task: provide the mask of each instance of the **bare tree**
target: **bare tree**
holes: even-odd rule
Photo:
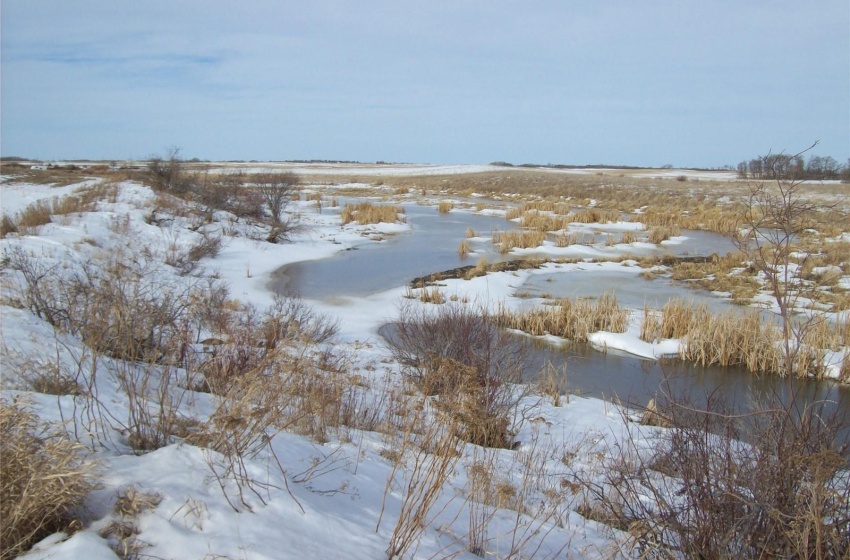
[[[283,173],[271,173],[257,174],[252,177],[250,182],[254,185],[256,190],[261,194],[264,204],[270,213],[273,225],[281,224],[284,212],[300,182],[300,178],[292,172]]]
[[[272,231],[269,237],[269,241],[275,242],[288,239],[289,235],[294,231],[297,219],[293,216],[285,216],[285,211],[300,183],[300,178],[292,172],[284,172],[282,173],[270,173],[256,174],[250,178],[250,183],[254,184],[254,189],[260,196],[264,205],[270,214],[271,219]]]
[[[818,143],[791,157],[763,156],[760,162],[768,181],[751,183],[740,224],[733,236],[733,243],[747,258],[751,267],[762,276],[777,306],[783,334],[782,349],[786,376],[805,376],[811,364],[806,363],[810,357],[804,350],[807,336],[823,318],[813,312],[799,315],[798,310],[810,300],[817,286],[805,280],[801,273],[810,257],[809,252],[796,250],[798,242],[812,224],[812,215],[816,208],[802,197],[803,180],[795,175],[789,175],[787,162],[799,158]]]

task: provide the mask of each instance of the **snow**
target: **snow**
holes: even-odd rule
[[[247,468],[265,483],[257,495],[247,492],[247,506],[233,508],[211,473],[210,465],[221,459],[215,452],[180,442],[137,456],[130,452],[121,433],[113,433],[114,441],[95,452],[102,479],[86,504],[89,514],[85,528],[71,536],[56,534],[38,544],[26,559],[115,559],[108,527],[115,523],[132,523],[143,558],[383,558],[399,514],[408,471],[395,468],[387,453],[395,436],[353,428],[334,431],[324,443],[287,431],[275,435],[268,450],[248,460]],[[491,451],[498,473],[516,486],[523,485],[523,459],[539,452],[546,477],[557,482],[566,470],[600,470],[603,455],[628,436],[638,443],[652,439],[659,429],[626,424],[622,411],[600,400],[573,397],[557,408],[547,398],[531,395],[521,400],[515,426],[518,449]],[[111,255],[151,253],[157,259],[198,239],[201,234],[179,219],[161,227],[147,222],[153,192],[136,182],[123,182],[116,202],[102,202],[97,210],[42,226],[36,235],[1,239],[0,250],[21,250],[68,271]],[[273,273],[285,264],[323,258],[411,228],[408,224],[340,225],[336,212],[317,213],[307,202],[293,204],[290,210],[307,227],[286,244],[272,244],[246,237],[248,225],[221,214],[218,231],[225,243],[218,256],[203,258],[195,275],[214,276],[229,287],[231,297],[263,309],[273,301],[267,286]],[[84,358],[89,351],[81,341],[58,331],[28,311],[2,305],[3,399],[26,398],[43,420],[68,422],[77,406],[74,398],[35,394],[9,371],[31,359],[55,360],[61,368],[78,369],[85,377],[94,375]],[[315,310],[339,321],[340,329],[332,347],[348,353],[353,371],[364,380],[367,405],[385,407],[381,387],[401,387],[398,369],[377,330],[396,316],[407,287],[401,286],[367,297],[308,302]],[[554,517],[546,519],[502,509],[494,512],[486,546],[494,557],[506,557],[521,525],[531,528],[525,535],[529,553],[539,547],[541,557],[611,557],[624,537],[616,531],[576,514],[579,496],[566,493]],[[465,498],[468,470],[483,450],[467,445],[428,519],[428,524],[411,558],[478,558],[466,550],[470,504]],[[529,276],[565,269],[624,270],[622,263],[580,263],[485,275],[469,280],[445,280],[440,287],[447,297],[487,307],[503,304],[516,309],[529,303],[512,295]],[[411,175],[479,172],[503,169],[495,166],[292,166],[275,167],[308,174]],[[634,313],[627,333],[590,333],[592,344],[653,359],[677,353],[680,341],[642,342]],[[3,182],[0,198],[3,213],[14,214],[40,198],[69,195],[82,185],[59,187]],[[96,382],[100,400],[110,416],[126,416],[127,398],[110,372],[128,365],[106,358]],[[118,495],[129,488],[160,497],[156,504],[128,520],[114,510]],[[548,243],[542,248],[514,252],[597,258],[614,253],[586,246],[558,248]],[[210,395],[192,392],[180,408],[183,415],[203,417],[213,407]],[[167,283],[197,282],[158,262],[150,272]],[[642,229],[641,224],[621,223],[600,226],[617,232]],[[575,464],[562,464],[565,449],[575,451]],[[486,209],[481,213],[502,216],[505,210]]]

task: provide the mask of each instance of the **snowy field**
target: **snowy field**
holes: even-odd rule
[[[133,402],[120,373],[138,367],[109,356],[99,360],[95,374],[92,350],[77,336],[63,332],[28,309],[2,306],[2,396],[4,401],[23,403],[42,419],[65,427],[97,462],[97,488],[86,498],[82,528],[72,534],[56,533],[35,546],[28,559],[196,558],[200,559],[383,558],[416,498],[409,494],[422,483],[420,468],[438,460],[419,451],[430,442],[405,439],[405,419],[434,413],[404,384],[401,369],[377,330],[397,316],[403,301],[427,312],[433,305],[403,298],[409,288],[400,286],[368,297],[329,302],[307,301],[313,312],[338,323],[337,335],[309,350],[340,356],[347,385],[356,386],[357,415],[377,411],[371,427],[331,425],[318,436],[297,427],[269,428],[269,440],[240,464],[247,488],[220,470],[227,463],[222,453],[175,436],[157,448],[140,454],[131,443]],[[629,421],[630,413],[602,400],[523,393],[511,417],[514,449],[490,449],[461,443],[409,546],[402,551],[405,558],[606,558],[635,556],[633,535],[579,515],[589,501],[588,489],[573,482],[602,476],[618,449],[647,449],[663,430]],[[146,285],[188,292],[211,280],[227,289],[224,307],[251,306],[262,311],[275,303],[268,286],[272,273],[286,264],[328,257],[409,229],[409,224],[341,225],[338,207],[316,212],[312,201],[293,202],[287,209],[301,224],[288,243],[267,243],[264,229],[222,211],[203,221],[167,208],[148,186],[124,180],[89,211],[54,216],[51,222],[0,239],[3,255],[15,254],[37,268],[68,277],[98,269],[109,262],[130,268],[143,260]],[[530,302],[512,296],[527,277],[577,266],[564,264],[526,271],[493,273],[469,280],[447,280],[441,290],[449,300],[520,309]],[[365,166],[292,164],[270,166],[311,175],[344,174],[371,176],[467,173],[499,170],[494,166]],[[36,365],[58,371],[74,371],[82,383],[97,394],[96,421],[88,424],[81,396],[38,393],[26,377]],[[168,402],[187,423],[205,423],[222,403],[214,395],[173,384],[144,405],[160,411]],[[637,310],[632,312],[627,333],[591,333],[592,343],[653,359],[676,353],[681,341],[641,342]],[[98,180],[60,188],[15,182],[7,178],[0,193],[3,214],[15,215],[37,200],[56,200],[97,184]],[[170,264],[211,235],[221,239],[220,251],[200,258],[189,274]],[[488,489],[502,498],[482,501],[478,475],[484,464],[492,477]],[[14,294],[22,278],[19,272],[4,270],[4,292]],[[626,262],[601,264],[607,270],[640,270]],[[687,175],[688,171],[664,170],[659,176]],[[552,173],[590,173],[594,170],[559,170]],[[127,507],[128,497],[139,496],[134,507]],[[171,371],[183,376],[179,363]]]

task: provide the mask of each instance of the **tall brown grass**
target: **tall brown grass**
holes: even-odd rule
[[[472,249],[470,245],[466,240],[462,240],[458,247],[457,252],[461,259],[465,259],[470,253]]]
[[[85,498],[94,487],[95,466],[81,454],[81,446],[70,441],[61,428],[42,423],[32,412],[18,402],[1,402],[0,407],[0,517],[0,540],[2,544],[0,559],[5,560],[17,557],[39,540],[57,531],[70,530],[82,527],[77,516]]]
[[[385,223],[405,222],[404,211],[403,207],[388,205],[375,205],[369,202],[365,202],[354,204],[347,204],[341,211],[342,225],[355,222],[361,225],[372,224],[384,222]]]
[[[576,300],[562,299],[556,301],[554,305],[518,312],[509,310],[502,305],[496,315],[496,319],[502,326],[519,330],[537,336],[548,334],[578,341],[586,341],[589,333],[604,331],[620,333],[626,331],[629,311],[619,306],[614,295],[604,294],[597,300],[582,299]]]
[[[648,233],[648,241],[654,244],[658,244],[672,237],[680,234],[679,228],[674,226],[657,226],[651,228]]]
[[[547,238],[546,233],[534,230],[512,230],[508,231],[494,232],[492,238],[493,243],[498,245],[500,253],[505,254],[516,248],[534,248],[542,245]]]

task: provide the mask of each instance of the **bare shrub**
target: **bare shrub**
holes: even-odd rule
[[[511,444],[509,431],[510,413],[520,398],[512,384],[520,380],[527,351],[524,343],[500,330],[487,311],[483,309],[474,310],[462,304],[447,303],[433,312],[407,304],[401,305],[398,322],[387,336],[391,350],[404,369],[405,374],[425,393],[439,396],[442,406],[461,421],[464,436],[471,442],[493,447],[505,447]]]
[[[193,181],[190,175],[185,171],[185,162],[180,158],[180,148],[173,147],[168,149],[165,157],[153,156],[149,158],[146,176],[148,181],[155,190],[162,191],[178,196],[186,196],[193,188]]]
[[[226,498],[235,510],[251,509],[251,496],[266,504],[273,486],[266,480],[258,480],[250,471],[248,461],[259,456],[270,458],[279,468],[285,485],[286,477],[271,444],[276,434],[288,430],[310,436],[321,442],[327,441],[330,430],[344,426],[374,426],[374,418],[361,408],[357,388],[350,383],[348,372],[348,357],[319,347],[314,343],[333,335],[333,324],[315,315],[300,303],[283,301],[261,317],[250,309],[238,325],[231,328],[227,343],[218,349],[216,355],[201,366],[207,383],[216,396],[216,407],[205,426],[187,437],[188,441],[214,451],[208,457],[208,463]]]
[[[213,175],[204,173],[195,189],[194,199],[205,207],[206,222],[211,222],[215,211],[220,210],[234,212],[246,177],[240,173],[225,173]]]
[[[61,360],[51,357],[33,356],[8,347],[4,342],[0,342],[0,353],[3,357],[3,363],[6,377],[13,373],[23,381],[25,388],[42,394],[61,395],[78,395],[82,393],[82,388],[79,372],[72,372],[63,367]]]
[[[804,405],[791,396],[787,401],[774,397],[746,413],[736,412],[711,395],[705,408],[693,407],[687,399],[662,404],[659,414],[673,427],[663,432],[659,440],[647,450],[634,437],[616,450],[614,464],[605,470],[602,483],[588,485],[601,517],[614,526],[629,530],[636,553],[647,555],[719,558],[845,558],[850,551],[850,481],[847,474],[850,455],[846,441],[847,419],[833,403],[820,402]]]
[[[203,258],[213,258],[219,254],[222,248],[223,244],[221,236],[204,232],[200,232],[200,238],[188,247],[182,247],[178,245],[176,241],[171,244],[165,256],[164,262],[170,266],[174,267],[183,275],[191,274],[197,269],[199,261]]]
[[[75,516],[84,499],[93,488],[94,466],[81,455],[80,446],[68,440],[61,429],[40,422],[36,416],[19,403],[1,402],[0,407],[0,488],[2,495],[0,502],[0,538],[2,545],[0,557],[4,560],[18,556],[39,540],[56,531],[72,529],[81,526]]]
[[[296,174],[289,172],[271,173],[257,174],[250,177],[249,181],[252,185],[252,189],[258,193],[271,218],[271,232],[267,241],[274,242],[288,241],[290,236],[294,233],[297,223],[297,217],[291,215],[285,219],[285,211],[297,190],[301,180]]]

